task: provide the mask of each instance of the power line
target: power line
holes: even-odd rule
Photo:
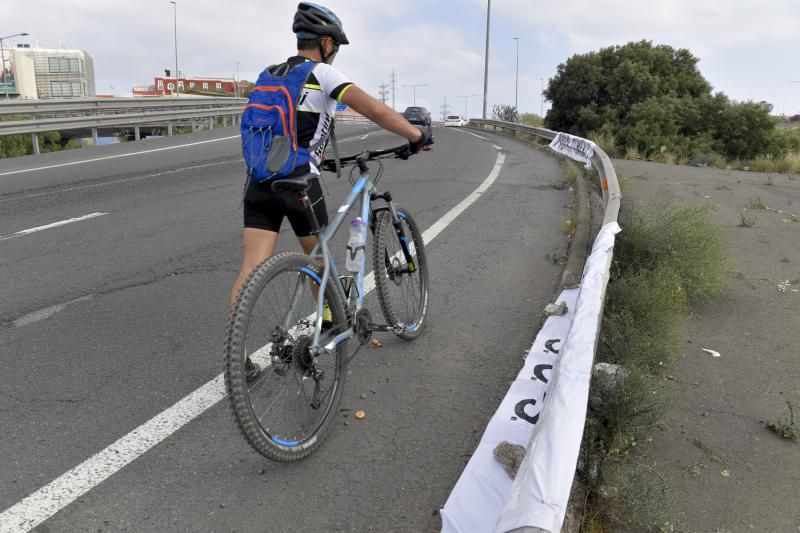
[[[392,109],[395,110],[395,103],[396,87],[397,79],[396,75],[394,71],[393,70],[391,74],[392,100]]]
[[[440,108],[442,112],[442,121],[444,122],[445,119],[448,114],[449,109],[450,107],[447,103],[446,96],[444,99],[444,103]]]

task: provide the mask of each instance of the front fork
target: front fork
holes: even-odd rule
[[[398,214],[390,192],[379,193],[372,193],[369,200],[374,201],[378,199],[383,199],[387,204],[388,208],[380,208],[377,210],[388,209],[392,218],[392,223],[401,245],[401,249],[405,259],[407,266],[408,273],[413,273],[416,269],[414,260],[409,248],[408,239],[402,226],[401,220]],[[384,250],[387,269],[392,266],[391,259],[388,255],[388,251]],[[373,222],[372,230],[374,234],[375,227]]]

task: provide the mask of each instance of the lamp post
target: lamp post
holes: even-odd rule
[[[490,13],[491,0],[487,0],[486,34],[485,57],[484,85],[483,98],[483,119],[486,119],[487,103],[488,81],[489,48]]]
[[[465,99],[464,103],[465,107],[465,111],[464,118],[467,119],[467,106],[468,100],[470,97],[474,97],[478,95],[474,94],[471,94],[473,95],[465,95],[457,96],[457,98],[463,98]]]
[[[543,85],[543,78],[540,78],[541,86],[541,92],[540,96],[541,98],[540,115],[542,119],[544,118],[543,113],[544,90]]]
[[[518,78],[519,56],[519,39],[520,38],[516,37],[511,38],[516,41],[516,59],[515,82],[515,108],[518,113]]]
[[[415,91],[416,87],[421,86],[427,86],[426,82],[425,84],[413,84],[403,85],[403,87],[412,87],[413,95],[413,103],[412,105],[416,106],[415,97]]]
[[[174,7],[174,39],[175,61],[175,76],[176,80],[175,87],[176,92],[175,93],[176,98],[179,97],[179,82],[178,59],[177,36],[177,4],[174,0],[170,0],[170,2]]]
[[[15,34],[3,37],[0,38],[0,59],[3,63],[0,63],[0,73],[2,76],[2,82],[4,87],[5,99],[9,99],[8,92],[8,87],[6,87],[7,79],[6,77],[5,60],[3,42],[3,40],[19,36],[25,36],[29,35],[26,31],[21,33]]]

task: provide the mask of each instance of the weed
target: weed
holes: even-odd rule
[[[578,170],[575,164],[565,158],[562,162],[562,168],[564,176],[565,181],[570,184],[574,183],[578,175]]]
[[[758,220],[754,217],[747,216],[743,210],[740,213],[741,221],[739,227],[751,228],[755,226]]]
[[[642,159],[639,152],[638,148],[634,147],[627,147],[625,155],[625,159],[630,160],[637,160]]]
[[[656,200],[638,210],[633,224],[628,226],[618,240],[615,265],[616,275],[644,270],[656,270],[660,263],[672,267],[678,275],[689,303],[698,303],[720,294],[727,285],[727,245],[720,229],[710,222],[711,205],[677,205],[669,194],[664,193]]]
[[[784,419],[772,420],[767,423],[767,428],[774,433],[782,438],[794,441],[800,441],[800,428],[794,425],[792,402],[787,401],[790,416],[788,420]]]
[[[765,185],[772,186],[773,184],[773,176],[770,174],[768,174],[767,177]]]
[[[755,201],[751,200],[750,203],[750,209],[755,209],[764,210],[768,209],[767,205],[763,203],[763,202],[759,196]]]
[[[616,136],[602,128],[600,132],[591,132],[588,137],[592,141],[596,144],[610,157],[614,157],[616,154]]]

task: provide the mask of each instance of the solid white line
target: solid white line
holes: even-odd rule
[[[117,158],[126,157],[168,150],[172,150],[176,149],[232,139],[236,138],[240,138],[240,134],[221,138],[195,142],[177,146],[160,148],[142,151],[126,154],[121,154],[84,160],[33,168],[0,173],[0,176],[31,172],[36,171],[75,165]],[[343,139],[340,142],[358,139],[360,138],[356,136]],[[365,139],[370,134],[367,134],[359,139]]]
[[[106,448],[4,511],[0,515],[0,533],[22,533],[34,528],[111,476],[214,405],[225,397],[224,376],[220,374],[149,421],[138,427]],[[424,243],[428,244],[484,193],[494,182],[498,176],[505,158],[504,154],[498,154],[495,165],[490,173],[478,188],[423,233]],[[365,295],[374,289],[374,274],[370,273],[365,280]]]
[[[106,215],[107,213],[94,212],[90,214],[75,218],[56,222],[49,224],[28,229],[19,231],[11,235],[3,237],[0,237],[0,240],[5,240],[37,232],[56,227],[101,216]]]
[[[124,154],[120,154],[84,160],[64,163],[40,167],[0,173],[1,176],[23,173],[62,167],[99,161],[132,156],[150,153],[176,149],[216,142],[238,138],[240,138],[240,135],[236,135],[227,137],[202,141],[175,146],[159,148]]]
[[[457,130],[462,132],[473,136],[485,141],[489,142],[489,139],[480,135],[461,129]]]

